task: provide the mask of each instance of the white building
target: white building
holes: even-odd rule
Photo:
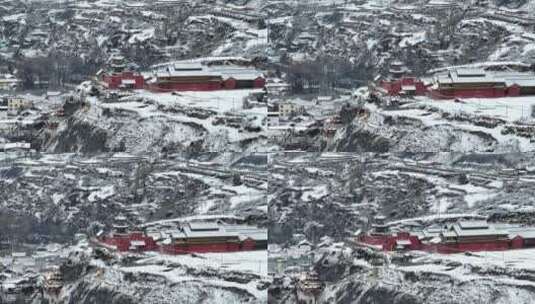
[[[289,102],[279,103],[279,110],[280,116],[284,117],[288,117],[292,115],[299,115],[304,113],[305,111],[303,106],[299,105]]]
[[[6,90],[8,91],[16,89],[20,84],[21,81],[13,76],[14,75],[6,74],[4,75],[0,75],[0,90]]]
[[[277,111],[267,112],[267,124],[268,128],[270,127],[279,126],[280,124],[280,113]]]
[[[27,109],[32,107],[33,105],[32,101],[19,97],[8,97],[7,104],[7,109],[9,114],[15,114],[22,110]]]

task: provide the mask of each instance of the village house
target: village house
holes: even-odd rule
[[[7,108],[8,114],[14,115],[18,113],[23,110],[31,108],[33,106],[33,102],[20,97],[10,96],[11,97],[6,97],[7,101]]]
[[[9,91],[18,88],[21,82],[20,80],[9,74],[3,74],[5,75],[0,75],[0,90],[5,90]]]
[[[280,124],[280,114],[278,105],[268,105],[267,120],[267,124],[268,128],[270,127],[279,126]]]
[[[286,96],[290,90],[290,85],[287,83],[279,79],[268,79],[265,85],[265,90],[267,95],[271,97],[279,97]]]
[[[280,115],[280,117],[289,117],[291,116],[304,114],[305,112],[304,106],[298,105],[294,103],[290,102],[283,102],[278,104],[279,111]]]

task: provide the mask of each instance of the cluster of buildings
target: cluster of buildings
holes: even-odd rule
[[[191,91],[206,91],[263,88],[266,83],[263,73],[259,71],[248,61],[233,60],[231,57],[226,60],[219,58],[176,62],[172,64],[166,64],[155,67],[153,71],[149,72],[143,74],[127,70],[122,56],[113,56],[108,63],[108,72],[101,71],[98,75],[106,88],[115,90],[120,89],[146,89],[156,92]]]
[[[375,218],[375,222],[372,230],[368,233],[363,233],[357,236],[357,241],[362,244],[378,247],[384,251],[405,250],[416,250],[449,254],[454,253],[486,251],[499,251],[503,250],[527,248],[535,247],[535,227],[523,227],[518,225],[502,224],[491,224],[486,221],[480,220],[461,220],[457,222],[434,227],[430,227],[424,230],[415,232],[390,232],[388,225],[385,224],[384,217],[380,216]]]
[[[263,250],[267,248],[267,230],[247,225],[229,224],[218,221],[192,221],[180,223],[173,227],[164,228],[160,227],[143,231],[130,231],[126,217],[122,216],[117,216],[111,234],[98,236],[97,242],[102,245],[109,247],[122,252],[127,251],[139,252],[150,251],[157,251],[168,254],[182,254],[216,252],[231,252],[242,251]]]
[[[407,76],[410,72],[401,62],[396,61],[391,64],[388,79],[380,81],[378,90],[390,96],[428,96],[434,99],[479,98],[515,97],[520,96],[535,95],[535,74],[526,72],[492,71],[476,67],[453,67],[436,73],[429,78],[423,79]]]

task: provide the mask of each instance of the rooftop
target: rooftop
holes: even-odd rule
[[[486,221],[459,221],[458,224],[462,229],[485,229],[490,227]]]

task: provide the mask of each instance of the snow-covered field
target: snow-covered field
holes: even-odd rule
[[[528,270],[535,271],[535,263],[533,263],[533,258],[535,255],[535,249],[530,248],[528,249],[524,249],[500,251],[479,252],[468,255],[464,254],[432,254],[429,258],[434,259],[438,259],[458,262],[463,264],[476,265],[484,267],[491,268],[494,266],[520,270],[524,269]]]
[[[148,253],[149,257],[138,261],[138,264],[156,264],[162,261],[166,263],[176,263],[198,268],[211,268],[229,271],[233,271],[246,272],[263,276],[267,276],[267,251],[249,251],[226,253],[209,253],[190,255],[166,255],[155,253]]]
[[[535,118],[532,114],[532,110],[535,106],[535,96],[525,96],[521,97],[487,98],[473,98],[461,99],[463,102],[455,102],[452,100],[433,100],[426,98],[418,103],[421,104],[430,106],[452,114],[468,113],[472,115],[494,117],[502,119],[511,122],[517,121],[526,122],[534,122]]]
[[[262,290],[258,289],[259,280],[267,279],[267,251],[251,251],[247,252],[221,253],[198,254],[194,256],[188,255],[179,255],[175,256],[169,255],[152,254],[150,257],[137,261],[138,266],[122,267],[114,267],[121,272],[144,273],[165,277],[171,283],[201,282],[207,286],[221,288],[234,288],[240,290],[245,290],[256,298],[261,303],[267,302],[267,290]],[[222,276],[226,272],[250,274],[254,275],[256,279],[251,279],[246,282],[233,281],[211,276],[209,271],[215,271]],[[184,269],[183,267],[194,268],[197,275],[193,275]],[[204,276],[203,271],[208,271]],[[176,267],[180,264],[182,267]]]
[[[200,91],[191,91],[179,92],[174,94],[168,93],[153,93],[149,91],[143,90],[138,91],[136,95],[154,100],[159,104],[168,105],[179,105],[195,107],[217,111],[218,113],[229,112],[250,113],[267,115],[267,108],[263,108],[243,109],[242,105],[244,98],[253,93],[258,93],[262,91],[261,89],[243,89],[241,90]]]

